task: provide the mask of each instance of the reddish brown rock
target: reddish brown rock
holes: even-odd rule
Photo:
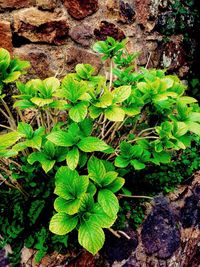
[[[147,23],[149,15],[150,1],[151,0],[142,0],[144,1],[138,0],[134,0],[135,9],[136,13],[136,19],[137,23],[143,25],[145,27]]]
[[[95,29],[94,31],[94,35],[95,35],[97,40],[106,40],[107,37],[110,36],[117,40],[122,40],[126,37],[123,31],[114,24],[106,21],[102,21],[100,25],[99,29]]]
[[[120,0],[119,3],[120,3],[119,7],[120,5],[120,16],[119,21],[121,21],[121,22],[130,24],[134,22],[135,16],[135,11],[134,11],[132,3],[127,3],[129,2]]]
[[[26,74],[26,78],[34,78],[38,77],[43,79],[48,77],[51,76],[55,75],[59,68],[61,69],[63,65],[63,62],[61,58],[61,55],[63,55],[62,49],[59,47],[52,47],[51,49],[47,46],[43,46],[37,47],[36,45],[28,44],[30,45],[25,45],[14,49],[14,55],[15,55],[20,58],[23,59],[30,61],[31,65],[31,67],[28,72],[29,77]]]
[[[4,9],[17,9],[21,8],[30,7],[35,5],[35,0],[0,0],[0,10],[1,8]]]
[[[72,46],[73,47],[69,47],[66,52],[66,63],[67,71],[71,72],[74,71],[74,67],[79,63],[83,63],[85,64],[87,63],[92,65],[96,69],[96,73],[99,72],[100,69],[102,65],[101,61],[99,56],[94,53],[88,51],[84,49],[82,49]]]
[[[88,16],[93,14],[94,13],[98,10],[98,0],[64,0],[64,4],[67,9],[68,13],[74,18],[78,20],[82,19]]]
[[[176,70],[186,64],[186,59],[185,52],[183,46],[183,36],[181,35],[177,36],[172,36],[170,41],[163,45],[162,52],[161,62],[161,66],[169,69],[170,70]]]
[[[45,11],[41,11],[35,8],[30,8],[25,10],[20,11],[14,15],[14,28],[17,35],[22,36],[26,38],[32,42],[40,42],[53,43],[58,45],[66,43],[64,42],[68,34],[69,26],[66,17],[59,17],[58,14]]]
[[[93,32],[92,28],[88,25],[79,25],[74,27],[70,30],[69,35],[72,39],[73,40],[81,45],[86,47],[91,45],[92,38],[93,36]]]
[[[39,8],[43,10],[51,10],[55,9],[55,8],[57,4],[57,0],[36,0],[36,3],[38,7]]]
[[[0,47],[2,47],[6,49],[10,52],[12,52],[12,35],[10,27],[10,23],[6,21],[0,21]]]

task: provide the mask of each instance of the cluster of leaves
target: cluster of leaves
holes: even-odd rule
[[[173,34],[178,34],[180,33],[185,35],[186,38],[189,29],[193,33],[194,29],[198,29],[199,23],[199,17],[198,4],[195,0],[191,0],[185,1],[174,0],[169,3],[168,8],[168,12],[161,14],[158,18],[157,26],[156,29],[163,34],[169,36]]]
[[[184,95],[186,87],[182,83],[177,76],[166,75],[164,70],[149,70],[142,68],[136,71],[134,61],[137,57],[137,53],[129,54],[125,48],[126,40],[119,42],[110,37],[105,41],[96,42],[93,49],[103,55],[102,59],[110,64],[109,81],[103,75],[94,75],[94,68],[88,64],[77,64],[75,73],[67,74],[61,81],[55,77],[51,77],[44,80],[38,79],[33,79],[25,83],[17,81],[16,85],[19,92],[13,96],[15,109],[21,121],[15,121],[9,107],[3,102],[5,112],[0,108],[0,112],[8,119],[8,125],[1,125],[1,127],[9,129],[9,133],[0,134],[0,161],[3,172],[0,178],[2,182],[23,192],[23,178],[18,182],[9,169],[10,160],[17,166],[23,164],[22,157],[26,159],[26,164],[38,170],[55,185],[54,193],[58,196],[55,200],[54,207],[56,212],[50,220],[50,231],[58,235],[65,236],[73,230],[78,230],[78,242],[94,255],[103,247],[105,237],[103,229],[111,227],[116,220],[119,207],[117,193],[122,187],[125,181],[123,176],[155,165],[170,163],[173,154],[190,146],[191,142],[196,135],[200,135],[200,116],[199,107],[196,99]],[[27,109],[35,112],[30,124],[26,122],[22,112]],[[6,50],[1,50],[1,63],[8,54]],[[42,208],[46,202],[34,202],[33,206],[37,209],[37,204]],[[39,174],[33,168],[33,173],[35,177]],[[40,234],[44,237],[45,228]],[[54,196],[47,196],[53,200]],[[33,224],[37,221],[33,220]]]

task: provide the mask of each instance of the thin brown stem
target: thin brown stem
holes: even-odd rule
[[[137,195],[131,195],[119,194],[117,195],[121,198],[141,198],[148,199],[152,200],[153,198],[153,197],[140,195],[135,196]]]

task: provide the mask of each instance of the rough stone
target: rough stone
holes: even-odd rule
[[[57,0],[36,0],[36,3],[38,7],[39,8],[43,10],[51,10],[55,9],[57,2]]]
[[[74,26],[74,27],[70,29],[69,35],[72,39],[73,40],[78,43],[82,45],[83,46],[87,47],[91,45],[93,34],[93,28],[88,25],[77,25],[79,26]]]
[[[170,70],[176,70],[186,64],[186,59],[184,50],[183,45],[183,36],[181,35],[177,35],[179,36],[171,36],[171,39],[167,43],[163,45],[162,49],[161,64],[162,67],[167,68]]]
[[[74,71],[74,67],[79,63],[83,63],[85,64],[87,63],[92,65],[96,69],[96,73],[98,73],[102,65],[101,61],[99,56],[94,53],[88,51],[84,49],[76,48],[78,47],[70,46],[66,51],[66,70],[70,72],[73,71]]]
[[[35,5],[36,1],[37,0],[0,0],[0,10],[1,8],[4,9],[16,9],[30,7]]]
[[[97,11],[99,6],[98,5],[98,0],[64,0],[64,4],[69,14],[74,18],[78,20],[80,20],[90,15],[91,15]]]
[[[10,23],[6,21],[0,21],[0,47],[2,47],[6,49],[10,52],[12,52],[12,35],[10,25]]]
[[[136,13],[136,22],[141,25],[145,27],[147,23],[149,16],[149,12],[150,0],[142,0],[144,1],[138,0],[134,0],[135,9]]]
[[[126,232],[130,239],[128,239],[122,236],[119,238],[116,237],[110,233],[106,233],[106,237],[107,237],[103,248],[101,252],[102,256],[106,259],[107,259],[109,263],[113,263],[115,261],[121,261],[128,258],[133,251],[137,248],[138,242],[138,238],[136,232],[130,229],[129,228]]]
[[[119,21],[121,21],[121,22],[130,24],[134,22],[135,16],[135,12],[133,8],[133,5],[131,3],[125,2],[121,0],[120,0],[119,4],[120,10],[120,16]]]
[[[150,255],[155,254],[158,258],[162,259],[166,259],[172,256],[172,255],[176,250],[179,246],[180,242],[180,231],[177,227],[178,220],[177,219],[167,200],[163,198],[157,198],[155,207],[152,213],[148,216],[143,225],[142,232],[141,231],[143,245],[144,245],[146,253]]]
[[[69,27],[66,17],[62,16],[58,16],[58,14],[45,11],[41,11],[35,8],[31,8],[20,11],[14,15],[14,24],[15,32],[20,36],[22,36],[33,42],[40,42],[53,43],[59,45],[64,44],[68,33]]]
[[[31,64],[31,68],[29,69],[28,76],[26,74],[26,78],[34,78],[38,77],[43,79],[54,75],[58,71],[59,65],[61,70],[63,63],[62,59],[59,59],[59,55],[63,55],[62,49],[59,47],[51,48],[51,50],[47,48],[49,47],[43,46],[45,47],[41,46],[40,48],[34,45],[30,44],[31,45],[25,45],[21,47],[17,48],[14,49],[14,54],[22,59],[29,60]],[[62,63],[58,62],[62,61]]]
[[[94,35],[95,35],[97,40],[106,40],[107,36],[110,36],[117,40],[122,40],[126,37],[123,31],[114,24],[106,21],[101,21],[101,23],[99,27],[99,29],[95,29],[94,31]]]

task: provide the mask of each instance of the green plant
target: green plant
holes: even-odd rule
[[[189,146],[195,135],[200,135],[200,114],[196,99],[184,95],[186,87],[176,76],[165,74],[165,70],[149,70],[142,68],[136,71],[134,62],[136,54],[128,55],[125,47],[126,41],[118,42],[109,37],[106,41],[97,42],[94,46],[94,50],[103,54],[103,60],[108,60],[110,73],[108,81],[104,76],[94,74],[94,68],[88,64],[77,64],[75,73],[68,74],[60,81],[56,77],[51,77],[44,80],[34,79],[24,83],[17,81],[18,92],[13,96],[14,106],[19,114],[16,119],[12,118],[9,125],[1,125],[10,132],[0,135],[0,159],[3,172],[0,178],[4,184],[17,189],[24,195],[23,180],[17,181],[22,171],[18,167],[18,175],[9,168],[10,162],[17,166],[26,164],[33,169],[34,175],[42,175],[56,185],[54,192],[57,196],[54,202],[55,213],[50,220],[50,230],[57,235],[64,236],[74,230],[78,230],[78,240],[81,245],[93,254],[97,253],[104,244],[105,237],[103,229],[111,227],[117,218],[117,214],[119,210],[118,192],[122,187],[125,181],[124,176],[129,173],[144,169],[153,165],[168,164],[171,160],[173,154]],[[37,215],[45,204],[43,199],[34,201],[29,212],[33,225],[37,219]],[[43,255],[47,250],[44,239],[48,234],[45,227],[39,230],[40,241],[38,240],[34,247],[42,249],[39,255]],[[23,113],[26,108],[33,110],[35,114],[30,124],[25,122]],[[9,110],[1,112],[7,118],[13,113]],[[64,114],[65,120],[59,120],[60,114]],[[53,195],[47,196],[53,200]],[[28,244],[32,244],[30,238]],[[4,60],[4,56],[0,62]]]

